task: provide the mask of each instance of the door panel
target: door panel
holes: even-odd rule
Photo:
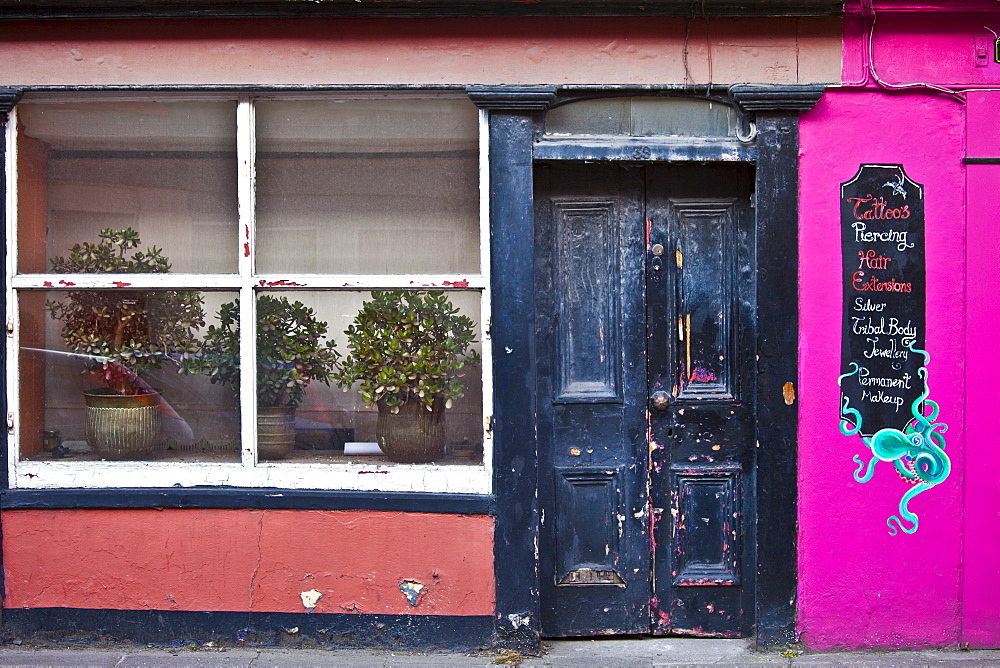
[[[733,637],[750,634],[753,616],[753,445],[755,441],[754,402],[754,290],[753,227],[749,199],[753,181],[749,167],[738,165],[656,167],[647,171],[646,192],[650,222],[650,244],[664,246],[663,256],[650,255],[647,275],[648,325],[647,362],[650,393],[666,392],[670,402],[664,411],[650,410],[650,498],[653,521],[653,633]]]
[[[671,198],[666,202],[668,227],[667,234],[675,239],[674,257],[676,281],[675,309],[678,331],[676,355],[671,366],[677,371],[675,395],[678,401],[731,400],[735,396],[732,346],[736,310],[732,300],[734,278],[728,268],[732,266],[735,254],[734,201],[726,199],[704,200],[686,200]]]
[[[621,467],[594,468],[590,467],[556,467],[555,484],[554,528],[556,563],[554,578],[556,586],[602,584],[625,585],[619,571],[622,563],[617,518],[624,510],[621,503]]]
[[[746,635],[753,622],[752,516],[753,370],[753,292],[752,219],[749,208],[750,170],[744,166],[539,165],[536,169],[536,336],[538,371],[539,502],[542,510],[539,552],[543,635],[558,636],[653,632],[724,636]]]
[[[645,632],[649,624],[649,563],[645,463],[645,368],[642,356],[645,335],[642,292],[644,227],[641,169],[582,166],[563,168],[538,167],[536,175],[536,235],[536,333],[539,386],[540,494],[542,509],[539,547],[543,630],[550,636]]]
[[[621,269],[619,249],[620,209],[614,200],[597,200],[586,198],[569,198],[552,201],[554,266],[553,289],[560,297],[555,313],[556,343],[555,371],[556,377],[555,402],[567,404],[598,402],[621,403],[621,362],[620,337],[616,326],[620,319]]]
[[[674,495],[672,507],[677,509],[677,519],[674,531],[672,586],[740,585],[740,552],[736,548],[739,529],[738,519],[741,514],[740,473],[738,466],[708,468],[700,467],[671,467],[671,488]]]

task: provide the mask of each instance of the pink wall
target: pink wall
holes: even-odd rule
[[[801,130],[800,309],[800,590],[799,611],[801,638],[812,649],[956,645],[959,635],[961,568],[964,332],[963,323],[963,230],[964,176],[962,167],[963,107],[957,102],[926,94],[890,98],[880,93],[829,93],[804,117]],[[889,536],[886,522],[909,487],[883,462],[868,484],[854,482],[852,457],[868,452],[859,437],[843,437],[838,430],[842,298],[839,184],[852,178],[862,163],[902,163],[909,177],[925,186],[927,269],[927,347],[931,355],[929,383],[932,398],[941,405],[941,421],[951,425],[946,437],[954,469],[948,481],[916,497],[909,506],[921,519],[916,534]]]
[[[144,610],[306,612],[301,594],[313,590],[322,593],[314,612],[337,613],[451,615],[492,615],[494,611],[493,526],[492,517],[368,511],[213,510],[44,510],[8,511],[3,514],[3,546],[6,594],[5,607],[54,607]],[[398,585],[407,580],[425,585],[412,606]]]
[[[1000,270],[996,223],[1000,197],[1000,165],[964,166],[965,155],[1000,158],[1000,94],[994,92],[947,96],[918,85],[901,91],[882,91],[867,75],[865,22],[851,15],[845,23],[844,81],[868,84],[829,90],[816,108],[803,116],[801,129],[800,218],[800,534],[799,630],[804,644],[813,649],[953,646],[1000,647],[1000,486],[992,431],[998,422],[1000,359],[996,325],[1000,320],[1000,300],[990,278]],[[940,404],[953,471],[948,480],[916,497],[909,506],[921,519],[916,534],[889,536],[886,524],[907,488],[887,463],[880,463],[870,483],[855,483],[853,456],[868,454],[859,437],[844,437],[838,431],[838,387],[841,310],[839,184],[853,177],[861,163],[902,163],[909,177],[925,186],[927,243],[927,339],[930,397]],[[986,2],[993,14],[937,15],[877,12],[874,65],[881,79],[895,84],[920,83],[1000,87],[1000,64],[974,67],[973,46],[985,25],[1000,26],[1000,11]]]

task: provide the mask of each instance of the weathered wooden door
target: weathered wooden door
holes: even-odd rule
[[[649,633],[731,636],[747,635],[753,623],[754,435],[754,285],[752,173],[747,165],[542,165],[536,168],[536,277],[540,534],[539,557],[543,634],[550,636]]]

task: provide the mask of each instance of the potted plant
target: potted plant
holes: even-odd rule
[[[278,459],[286,457],[294,447],[295,433],[294,428],[295,412],[309,383],[314,380],[328,385],[335,368],[337,357],[334,340],[323,342],[328,328],[327,323],[316,318],[314,310],[297,301],[290,303],[287,298],[260,294],[257,298],[257,371],[258,455],[260,459]],[[188,368],[209,375],[211,382],[230,384],[235,395],[239,397],[240,375],[239,352],[239,300],[221,305],[219,313],[219,326],[210,325],[200,348],[200,353]]]
[[[204,324],[203,300],[196,291],[154,290],[73,290],[60,300],[46,302],[51,316],[62,323],[61,335],[68,347],[84,360],[84,374],[92,373],[107,387],[83,392],[87,409],[87,441],[93,451],[108,459],[132,459],[149,453],[159,443],[161,431],[160,394],[143,380],[143,375],[169,361],[178,365],[184,356],[194,350],[196,339],[195,331]],[[171,265],[160,249],[154,247],[129,253],[140,246],[139,234],[130,228],[120,230],[102,229],[98,241],[72,245],[66,257],[55,257],[50,261],[54,273],[102,274],[169,273]]]
[[[475,322],[459,313],[442,291],[374,291],[370,301],[364,302],[352,325],[346,330],[349,352],[342,361],[335,378],[346,392],[358,382],[360,395],[367,404],[378,406],[376,436],[381,449],[393,461],[412,463],[432,461],[443,454],[445,443],[445,409],[451,407],[453,400],[463,396],[465,368],[480,362],[480,355],[470,347],[475,341]]]

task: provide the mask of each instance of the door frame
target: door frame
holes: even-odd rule
[[[757,525],[757,561],[755,645],[763,648],[796,640],[797,560],[797,402],[795,396],[798,368],[798,114],[812,108],[823,94],[823,86],[777,86],[743,84],[730,86],[723,98],[756,124],[756,137],[751,143],[727,139],[692,142],[625,137],[602,142],[538,141],[536,134],[543,112],[556,102],[579,97],[668,94],[706,97],[712,93],[703,87],[623,88],[572,88],[508,86],[468,88],[471,99],[488,114],[492,309],[491,333],[494,350],[494,487],[497,507],[494,549],[496,587],[495,646],[534,652],[539,646],[538,566],[535,545],[539,532],[538,482],[538,448],[535,429],[533,168],[535,160],[707,161],[732,160],[752,162],[755,169],[754,203],[757,251],[757,363],[756,391],[758,402],[756,508],[747,510],[747,516],[767,516],[768,522]]]

